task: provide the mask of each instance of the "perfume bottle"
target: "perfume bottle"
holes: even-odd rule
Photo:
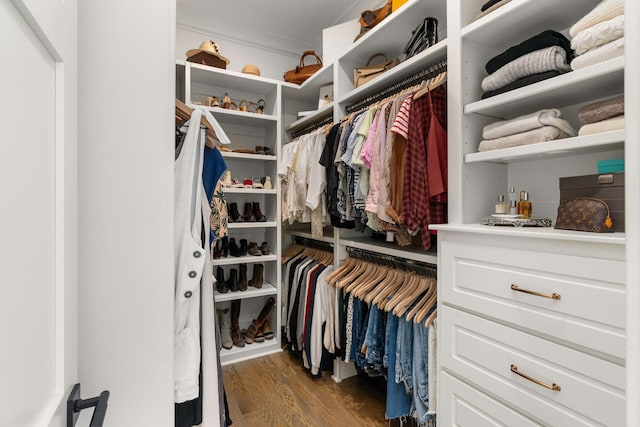
[[[509,199],[508,214],[513,215],[517,215],[518,213],[517,205],[518,201],[517,198],[517,194],[514,186],[512,186],[509,193]]]
[[[530,197],[528,191],[521,191],[521,199],[518,205],[518,214],[522,215],[524,219],[525,218],[530,218],[532,214],[532,204],[529,199]]]
[[[507,210],[506,206],[505,201],[504,195],[500,194],[496,203],[495,208],[495,213],[498,214],[506,214]]]

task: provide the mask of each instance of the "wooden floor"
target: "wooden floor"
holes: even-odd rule
[[[238,427],[293,426],[393,426],[384,418],[385,408],[385,391],[372,385],[371,380],[356,376],[337,383],[332,380],[329,373],[325,372],[322,378],[312,378],[289,350],[272,355],[223,367],[224,381],[229,403],[229,409],[233,425]]]

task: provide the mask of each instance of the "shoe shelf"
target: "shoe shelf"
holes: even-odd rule
[[[218,258],[213,260],[213,265],[218,266],[231,265],[235,265],[243,263],[251,264],[255,263],[270,262],[279,260],[277,254],[270,254],[268,255],[253,256],[249,255],[237,257],[233,257],[231,256]]]
[[[227,194],[277,194],[277,189],[265,189],[243,188],[235,188],[226,188],[222,191]]]
[[[244,361],[271,354],[277,353],[282,351],[279,343],[279,339],[266,340],[261,343],[255,342],[251,344],[247,344],[243,347],[237,347],[235,346],[230,349],[220,348],[220,355],[221,365],[223,366]]]
[[[241,159],[245,160],[268,161],[276,161],[278,156],[272,155],[252,154],[246,153],[242,153],[230,151],[226,151],[220,150],[223,157],[227,159]]]
[[[219,122],[226,124],[239,125],[243,125],[256,127],[269,128],[277,125],[278,121],[278,117],[274,115],[259,114],[250,112],[242,112],[244,111],[226,109],[219,107],[211,107],[200,105],[191,104],[191,108],[201,108],[210,111]]]
[[[229,292],[225,293],[220,293],[216,290],[214,291],[215,301],[218,302],[230,301],[239,299],[243,299],[266,296],[275,295],[277,294],[277,288],[272,284],[264,281],[261,289],[256,288],[249,286],[246,291]]]
[[[278,226],[278,223],[274,221],[270,221],[262,222],[257,221],[253,222],[236,222],[228,224],[228,230],[235,229],[253,229],[270,228],[274,228]]]

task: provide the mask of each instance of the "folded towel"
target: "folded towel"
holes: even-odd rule
[[[584,125],[601,121],[620,115],[624,114],[624,95],[620,95],[615,97],[589,104],[581,108],[579,112],[579,118]]]
[[[549,141],[559,139],[565,138],[569,136],[554,126],[545,126],[540,128],[517,134],[495,139],[481,141],[478,148],[479,152],[487,151],[504,148],[508,148],[517,146],[526,145]]]
[[[606,132],[624,129],[625,126],[624,115],[621,115],[608,119],[598,122],[583,125],[579,130],[578,135],[582,136]]]
[[[551,78],[555,77],[563,73],[557,70],[553,70],[542,73],[539,73],[524,77],[519,79],[514,82],[494,91],[489,91],[482,94],[481,98],[484,99],[501,94],[506,92]]]
[[[571,37],[575,37],[578,33],[599,23],[608,20],[624,13],[624,0],[603,0],[593,9],[571,27],[569,32]]]
[[[570,124],[566,120],[562,119],[560,110],[556,109],[546,109],[520,116],[513,119],[495,122],[484,127],[483,130],[483,139],[490,140],[521,133],[546,126],[552,126],[557,128],[570,136],[575,136],[576,132]]]
[[[478,15],[476,16],[475,20],[479,19],[510,2],[512,0],[501,0],[490,7],[483,11]]]
[[[532,52],[518,58],[510,62],[485,78],[482,82],[482,88],[484,92],[498,89],[523,77],[552,70],[566,71],[570,70],[566,57],[565,51],[560,46],[553,46]]]
[[[490,0],[481,6],[481,11],[484,11],[491,7],[497,3],[501,1],[502,0]]]
[[[603,45],[575,58],[571,63],[571,68],[574,70],[578,70],[613,58],[624,55],[624,37]]]
[[[595,25],[578,33],[571,41],[571,46],[575,51],[576,55],[581,55],[592,49],[593,49],[620,38],[624,36],[624,15],[619,15],[619,16]]]
[[[510,48],[488,61],[485,67],[488,74],[492,74],[500,68],[520,57],[529,53],[552,46],[559,46],[563,48],[566,54],[567,64],[573,59],[574,54],[571,48],[570,41],[562,34],[552,30],[546,30],[528,39],[517,45]]]

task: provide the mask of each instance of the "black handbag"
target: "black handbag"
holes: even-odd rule
[[[438,20],[433,17],[428,17],[423,20],[421,24],[413,30],[411,38],[403,50],[407,60],[413,56],[434,45],[438,42],[437,28],[438,24]]]

